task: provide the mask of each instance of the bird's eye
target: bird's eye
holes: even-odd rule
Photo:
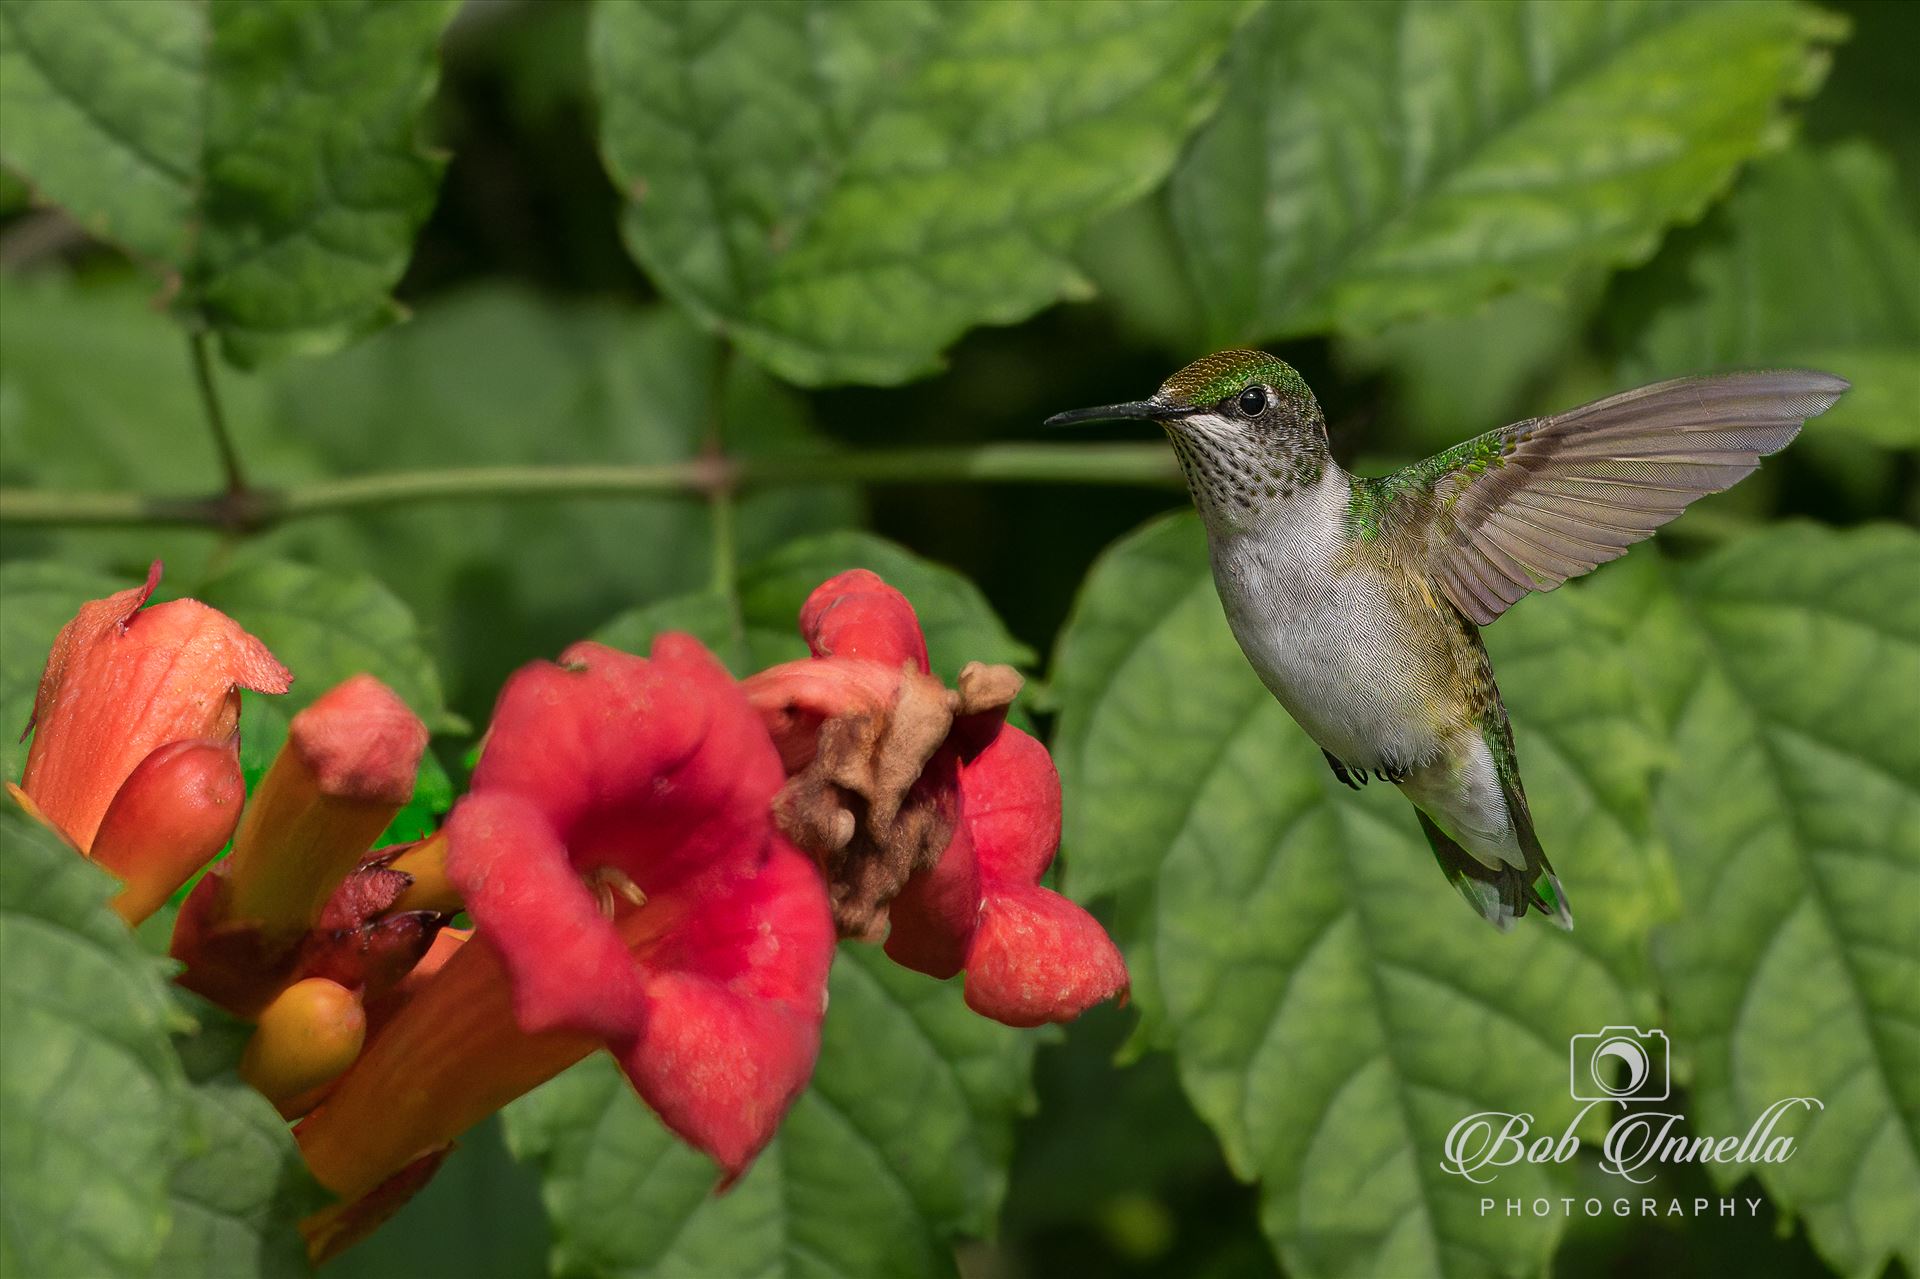
[[[1245,389],[1238,397],[1237,406],[1241,414],[1249,418],[1257,417],[1267,408],[1268,398],[1265,388],[1255,384]]]

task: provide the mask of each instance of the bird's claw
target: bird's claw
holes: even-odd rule
[[[1365,770],[1350,770],[1330,752],[1323,749],[1323,755],[1337,778],[1351,789],[1358,790],[1367,784],[1368,778]]]

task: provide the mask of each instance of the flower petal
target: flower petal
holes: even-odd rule
[[[810,860],[776,837],[764,865],[754,874],[711,886],[698,911],[686,914],[644,954],[646,1015],[638,1036],[614,1050],[637,1091],[684,1140],[713,1156],[730,1177],[739,1175],[771,1138],[782,1116],[806,1085],[818,1052],[826,978],[836,941],[823,886]]]
[[[980,882],[974,845],[965,823],[959,823],[937,865],[912,877],[892,902],[890,913],[891,926],[884,949],[894,962],[944,981],[962,969],[979,912]]]
[[[535,663],[514,674],[503,691],[473,782],[474,793],[516,794],[544,814],[580,873],[609,867],[624,873],[650,897],[722,860],[750,863],[758,857],[767,824],[767,803],[784,776],[762,725],[719,662],[688,636],[667,635],[656,642],[650,660],[588,642],[568,648],[560,664]]]
[[[459,886],[482,941],[495,947],[513,983],[515,1018],[528,1035],[562,1028],[605,1038],[630,1036],[638,1031],[642,997],[641,983],[627,947],[583,883],[549,821],[534,805],[515,795],[475,791],[457,805],[447,821],[449,874]]]
[[[835,718],[870,717],[880,722],[899,696],[903,674],[902,668],[869,661],[804,659],[775,665],[745,679],[740,684],[779,749],[784,769],[791,774],[807,767],[816,758],[818,733],[823,723]]]
[[[1073,1019],[1093,1005],[1128,990],[1128,977],[1122,956],[1097,921],[1077,904],[1047,889],[1029,886],[991,892],[984,898],[966,962],[965,1000],[978,1013],[1012,1026],[1027,1027]]]
[[[960,783],[966,822],[972,834],[984,880],[1032,885],[1052,863],[1062,832],[1061,785],[1056,767],[1043,744],[1013,726],[1004,726],[986,748],[962,769]]]
[[[262,643],[221,612],[188,598],[141,610],[160,580],[160,565],[156,561],[145,584],[84,605],[56,638],[38,689],[32,721],[34,736],[21,785],[43,814],[82,848],[89,848],[109,803],[131,771],[157,747],[181,739],[224,739],[235,729],[239,707],[236,688],[283,694],[292,678]]]
[[[931,676],[867,660],[837,656],[786,663],[749,678],[742,686],[778,745],[790,776],[774,807],[780,830],[819,862],[830,883],[839,935],[877,942],[885,935],[888,906],[914,873],[930,869],[952,836],[955,761],[949,752],[943,767],[936,758],[952,729],[956,696]]]

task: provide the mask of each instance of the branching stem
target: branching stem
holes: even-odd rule
[[[937,484],[958,482],[1073,485],[1094,484],[1176,486],[1180,480],[1171,453],[1162,444],[998,444],[731,458],[713,455],[657,465],[499,466],[388,472],[298,484],[282,488],[241,487],[206,496],[0,488],[0,524],[72,526],[182,526],[258,530],[292,521],[365,509],[433,503],[466,503],[668,495],[707,498],[716,491],[821,484]]]

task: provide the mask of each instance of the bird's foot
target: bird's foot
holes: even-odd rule
[[[1323,749],[1323,755],[1337,778],[1348,787],[1357,790],[1367,784],[1368,778],[1365,770],[1350,770],[1330,752]]]

